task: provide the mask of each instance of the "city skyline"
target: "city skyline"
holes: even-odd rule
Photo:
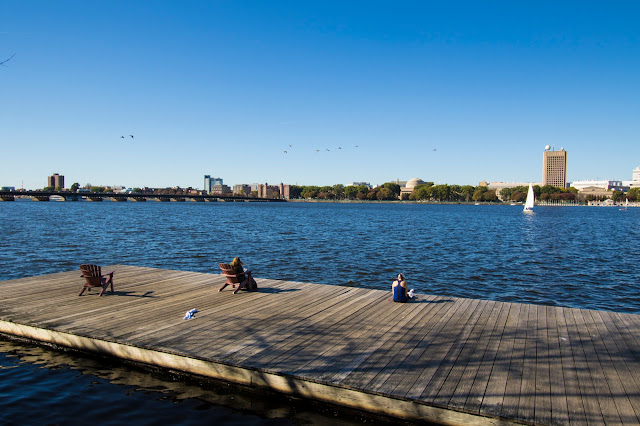
[[[6,160],[0,170],[0,186],[40,188],[46,176],[58,171],[70,182],[137,187],[201,187],[203,174],[219,176],[229,183],[271,182],[321,186],[364,180],[375,184],[417,177],[438,183],[475,185],[480,181],[540,181],[540,155],[546,144],[571,150],[566,179],[631,179],[631,171],[640,164],[639,115],[640,30],[636,24],[640,5],[632,2],[583,2],[577,10],[570,4],[538,1],[535,5],[462,1],[446,3],[379,2],[265,3],[77,2],[52,3],[27,0],[0,4],[1,16],[11,17],[0,24],[0,60],[12,58],[0,67],[2,152]]]

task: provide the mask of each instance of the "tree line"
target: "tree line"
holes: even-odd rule
[[[331,186],[305,186],[291,185],[290,190],[290,199],[344,200],[372,200],[389,201],[401,199],[405,200],[447,202],[525,202],[529,186],[518,186],[501,189],[498,197],[497,191],[484,186],[436,184],[429,182],[416,186],[410,194],[401,194],[401,186],[393,182],[388,182],[375,188],[370,188],[364,185],[356,186],[346,186],[339,184]],[[548,185],[542,186],[534,184],[533,188],[536,200],[541,201],[547,201],[570,202],[579,200],[577,189],[572,187],[567,189]],[[621,191],[613,191],[611,197],[616,202],[628,198],[630,202],[640,199],[640,188],[632,188],[626,194]],[[585,199],[589,201],[590,196]]]

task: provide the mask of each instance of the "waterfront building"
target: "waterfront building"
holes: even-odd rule
[[[222,184],[214,184],[211,188],[210,194],[217,194],[221,195],[226,194],[232,194],[232,191],[230,187],[226,185]]]
[[[52,174],[54,175],[48,177],[47,181],[47,185],[48,187],[64,189],[64,176],[57,173]]]
[[[286,184],[286,185],[281,182],[279,186],[279,190],[280,198],[283,199],[289,199],[290,197],[290,185]]]
[[[618,180],[579,180],[579,181],[570,182],[570,186],[575,188],[582,192],[584,190],[588,188],[597,188],[602,189],[606,191],[611,191],[615,190],[620,191],[627,191],[629,187],[625,182]]]
[[[233,186],[233,194],[235,195],[246,196],[250,195],[252,190],[250,185],[242,184],[237,184]]]
[[[638,167],[637,167],[633,170],[632,181],[640,183],[640,166]]]
[[[403,185],[405,186],[401,186],[401,190],[400,197],[402,198],[403,195],[409,195],[412,193],[416,186],[420,185],[425,184],[425,182],[419,178],[412,178]]]
[[[0,188],[1,191],[9,191],[13,192],[15,191],[15,187],[4,186]]]
[[[281,198],[282,194],[280,185],[269,185],[266,183],[264,184],[258,184],[257,193],[257,197],[262,198]],[[286,186],[289,187],[289,185]]]
[[[556,187],[563,188],[567,188],[567,152],[562,148],[557,151],[550,149],[549,145],[547,145],[543,154],[543,163],[542,184],[543,186],[550,185]]]
[[[223,179],[218,177],[213,177],[213,178],[209,175],[205,175],[204,178],[204,191],[208,194],[212,193],[213,189],[214,186],[219,185],[223,186]]]

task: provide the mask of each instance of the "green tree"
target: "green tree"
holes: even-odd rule
[[[301,186],[295,185],[291,185],[290,188],[290,198],[293,199],[297,199],[301,197],[302,190],[305,189]]]
[[[354,186],[348,186],[344,188],[344,196],[348,199],[352,200],[355,199],[358,193],[358,188]]]
[[[320,192],[318,187],[316,186],[304,186],[302,192],[301,191],[301,196],[306,199],[311,199],[316,198],[317,194]]]
[[[79,183],[75,182],[77,183],[73,183],[70,188],[72,192],[77,192],[78,188],[80,187]]]
[[[432,187],[427,185],[417,185],[412,192],[410,196],[410,199],[417,200],[430,200],[432,195]]]
[[[97,193],[101,193],[105,191],[105,187],[103,186],[92,186],[90,189],[91,192]]]
[[[377,192],[377,199],[380,200],[396,200],[397,196],[391,189],[386,187],[381,187]]]
[[[396,197],[400,195],[401,191],[401,186],[393,182],[388,182],[383,184],[383,187],[388,189],[392,191],[396,196]]]
[[[488,190],[483,194],[482,198],[484,201],[493,202],[498,201],[498,198],[496,194],[496,190],[491,189],[493,190]]]
[[[345,195],[345,189],[344,185],[340,184],[337,184],[332,187],[332,191],[335,196],[336,199],[344,199]]]
[[[487,187],[483,186],[478,186],[475,190],[472,197],[472,200],[478,202],[483,200],[484,193],[487,192]]]
[[[636,187],[629,189],[629,190],[626,195],[627,195],[627,198],[631,201],[636,201],[640,199],[640,187]]]
[[[54,191],[54,187],[48,186],[42,189],[43,191],[48,192]]]
[[[451,196],[451,190],[449,186],[445,184],[446,185],[438,185],[431,187],[431,194],[432,198],[438,201],[449,201]]]
[[[625,195],[623,191],[621,191],[615,190],[614,192],[613,190],[612,199],[615,203],[616,202],[622,201],[625,197]]]
[[[467,203],[471,200],[473,195],[475,191],[474,187],[470,185],[463,185],[460,189],[460,194],[463,200],[464,199]]]
[[[512,192],[513,192],[512,188],[503,188],[500,192],[500,196],[502,199],[503,200],[508,201],[512,200]]]

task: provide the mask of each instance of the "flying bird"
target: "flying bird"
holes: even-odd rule
[[[134,137],[131,133],[129,136],[133,139]]]
[[[331,150],[327,149],[325,150],[328,152]]]
[[[286,155],[287,151],[286,150],[283,151]]]
[[[318,153],[319,151],[319,149],[316,149],[315,152]]]
[[[120,136],[120,138],[124,138],[124,136]]]
[[[343,148],[339,147],[337,148],[340,150]]]

